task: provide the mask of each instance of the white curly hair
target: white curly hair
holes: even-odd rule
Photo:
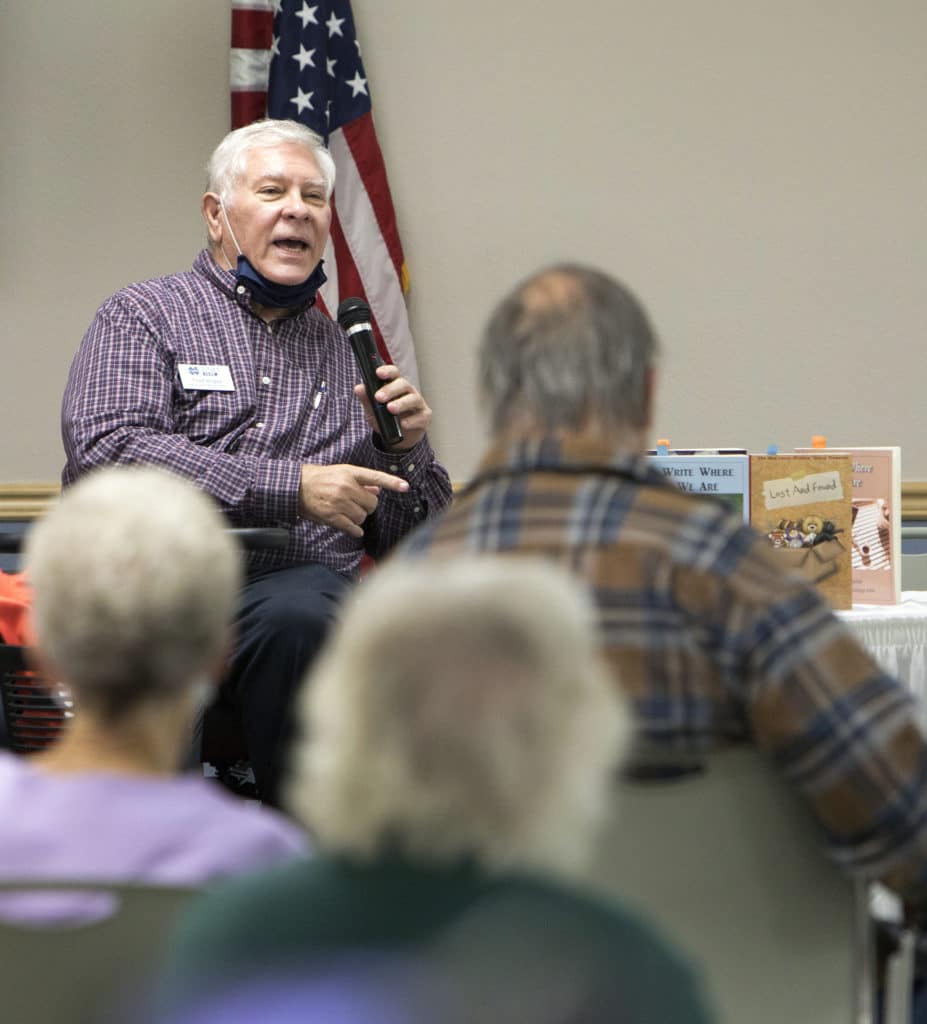
[[[488,867],[518,866],[568,872],[579,867],[591,850],[614,768],[621,757],[629,733],[628,720],[612,674],[601,658],[594,609],[581,585],[554,565],[533,560],[481,558],[441,563],[391,562],[360,584],[299,698],[303,736],[297,747],[286,802],[326,849],[367,860],[390,851],[433,862],[472,858]]]
[[[149,467],[111,467],[95,471],[70,488],[28,534],[23,563],[34,591],[34,626],[38,646],[79,699],[111,713],[158,694],[174,693],[199,680],[218,661],[226,644],[242,576],[242,556],[216,504],[191,483],[161,469]]]

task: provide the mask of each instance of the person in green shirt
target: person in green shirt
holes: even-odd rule
[[[159,1020],[219,1021],[274,1020],[453,1022],[707,1024],[714,1019],[698,976],[641,918],[571,885],[592,850],[612,776],[630,734],[627,714],[600,653],[594,613],[585,591],[560,568],[531,559],[479,558],[439,565],[385,564],[359,587],[300,696],[301,733],[284,798],[291,813],[308,827],[319,848],[315,859],[212,889],[183,920],[159,978]]]

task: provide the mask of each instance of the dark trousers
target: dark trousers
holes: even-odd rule
[[[231,665],[220,690],[219,700],[229,702],[241,724],[261,799],[275,806],[279,801],[279,783],[286,768],[287,750],[293,734],[293,700],[337,613],[338,607],[351,581],[321,565],[310,564],[249,574],[242,592]]]

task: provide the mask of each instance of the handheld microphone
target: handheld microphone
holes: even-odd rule
[[[337,322],[347,332],[376,420],[378,432],[385,446],[391,447],[402,441],[404,436],[397,417],[388,411],[385,404],[376,400],[373,396],[383,383],[376,375],[376,368],[385,364],[378,351],[373,331],[369,306],[362,298],[348,297],[340,303],[337,313]]]

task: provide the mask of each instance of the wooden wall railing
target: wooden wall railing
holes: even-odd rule
[[[902,520],[927,520],[927,482],[902,482]]]
[[[59,492],[59,485],[48,483],[10,483],[0,485],[0,520],[30,520],[39,516]],[[907,481],[902,483],[902,521],[927,521],[927,481]]]
[[[9,483],[0,485],[0,520],[30,520],[40,516],[50,502],[58,495],[60,488],[58,484],[46,483]]]

